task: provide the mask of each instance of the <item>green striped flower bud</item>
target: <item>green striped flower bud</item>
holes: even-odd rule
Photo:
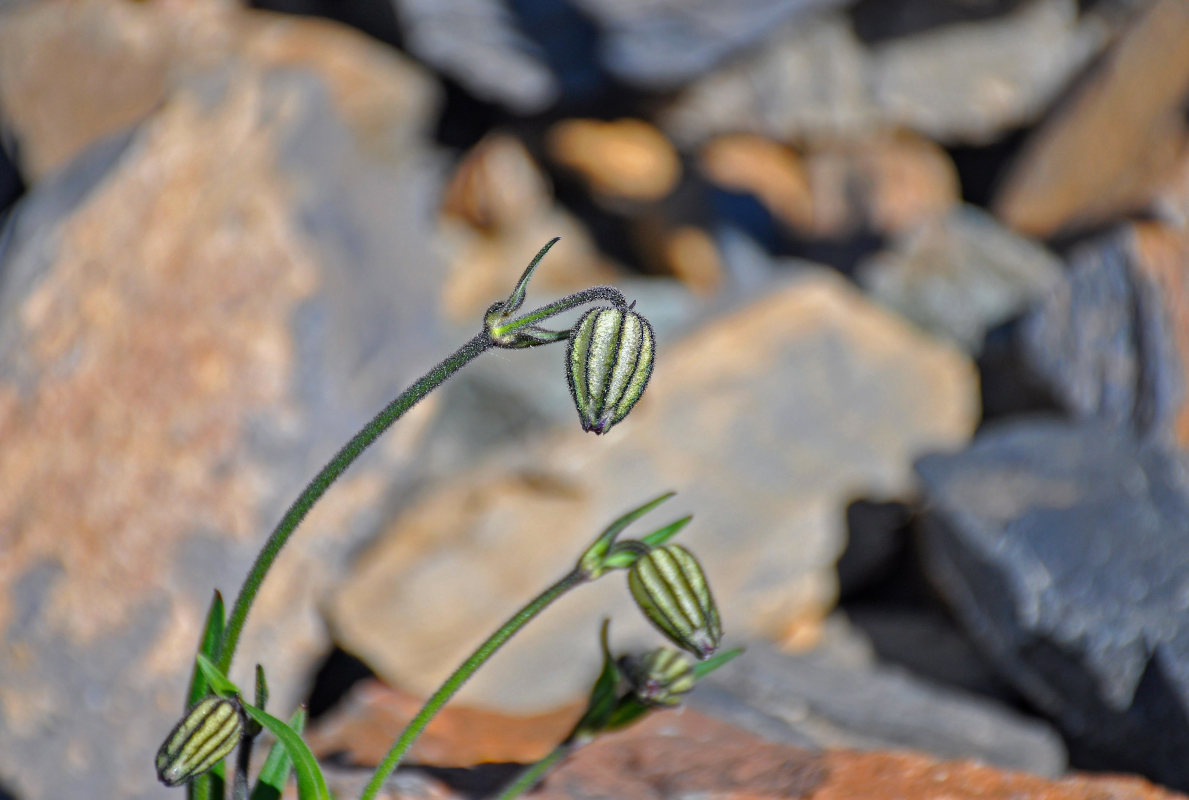
[[[643,393],[651,374],[654,351],[654,334],[648,321],[631,309],[609,308],[595,308],[585,313],[571,331],[567,363],[567,370],[570,389],[579,414],[583,430],[603,434],[626,416]]]
[[[646,654],[625,657],[620,660],[620,668],[638,699],[647,705],[664,706],[678,706],[685,695],[695,686],[696,679],[691,660],[681,652],[665,646]]]
[[[712,655],[720,644],[722,633],[719,615],[708,584],[700,565],[690,552],[680,545],[672,544],[655,548],[635,562],[628,574],[629,588],[637,604],[647,618],[674,643],[702,659]]]
[[[233,751],[240,741],[244,729],[243,713],[238,702],[233,699],[215,696],[208,696],[194,705],[169,735],[157,754],[156,764],[159,780],[168,786],[176,786],[204,773]]]

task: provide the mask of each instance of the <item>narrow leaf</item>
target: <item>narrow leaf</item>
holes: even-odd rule
[[[250,800],[278,800],[283,792],[293,768],[293,761],[287,749],[278,739],[271,748],[262,767],[255,786],[250,796]],[[306,709],[302,706],[294,713],[288,724],[293,731],[300,735],[304,729],[307,717]]]
[[[244,709],[249,715],[272,733],[288,752],[296,773],[299,800],[330,800],[330,794],[317,761],[299,734],[279,719],[251,705],[244,704]]]
[[[662,546],[671,538],[683,529],[693,519],[692,515],[688,515],[643,537],[641,541],[653,548]]]
[[[256,664],[255,699],[255,705],[262,710],[266,709],[269,693],[266,677],[262,665]]]
[[[198,668],[204,675],[208,683],[215,693],[222,695],[240,695],[241,693],[238,687],[226,677],[208,657],[200,653],[196,657],[196,663]]]
[[[216,650],[222,637],[225,623],[225,612],[222,594],[216,590],[214,593],[198,648],[198,652],[210,659],[216,658]],[[185,710],[189,709],[207,694],[207,682],[204,676],[196,666],[192,673]]]
[[[531,261],[502,307],[502,313],[508,315],[513,313],[520,308],[526,297],[527,286],[536,268],[547,253],[561,238],[556,236],[543,246]]]
[[[744,648],[734,648],[732,649],[718,653],[702,661],[696,662],[693,667],[695,677],[699,679],[719,668],[740,655],[744,652]]]
[[[611,548],[619,534],[633,522],[675,495],[674,491],[669,491],[628,512],[607,526],[582,557],[579,564],[590,574],[598,575],[606,566],[602,561]]]

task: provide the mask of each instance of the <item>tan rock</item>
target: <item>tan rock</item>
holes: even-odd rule
[[[641,119],[624,119],[608,122],[586,119],[570,119],[555,124],[547,134],[547,146],[550,156],[560,164],[582,176],[594,192],[611,198],[644,201],[659,200],[672,191],[681,175],[681,163],[675,148],[660,131]]]
[[[1134,24],[1075,97],[1029,141],[1011,169],[994,203],[995,212],[1011,226],[1034,236],[1049,236],[1065,230],[1092,225],[1141,206],[1151,198],[1174,164],[1186,134],[1181,112],[1189,87],[1189,7],[1181,0],[1159,0]]]
[[[813,219],[813,199],[806,168],[800,155],[792,148],[761,136],[750,134],[727,134],[713,139],[704,146],[699,157],[699,164],[704,174],[718,186],[737,192],[747,192],[755,195],[774,216],[793,228],[804,229],[811,227]]]
[[[623,510],[669,488],[680,495],[626,535],[638,535],[689,511],[698,517],[681,539],[699,555],[715,589],[729,636],[759,633],[780,641],[810,641],[836,598],[834,563],[843,545],[845,505],[857,496],[890,497],[912,491],[911,461],[926,450],[959,446],[970,435],[978,415],[978,390],[970,361],[870,304],[836,276],[812,273],[675,343],[660,341],[652,383],[630,418],[599,440],[574,431],[496,458],[418,502],[385,533],[332,604],[330,615],[340,641],[392,683],[426,694],[490,631],[537,591],[568,570],[594,535]],[[544,709],[570,701],[583,692],[597,663],[596,632],[599,615],[611,613],[615,639],[654,641],[616,575],[564,598],[508,647],[464,691],[472,701],[508,709]]]

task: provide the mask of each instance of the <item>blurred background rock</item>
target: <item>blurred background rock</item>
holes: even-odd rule
[[[3,0],[0,4],[0,798],[162,798],[151,756],[175,718],[211,589],[232,596],[263,538],[306,479],[391,396],[465,338],[546,239],[563,236],[531,290],[540,299],[597,283],[616,283],[657,326],[659,355],[653,385],[628,421],[601,439],[578,434],[557,348],[488,355],[410,415],[339,483],[295,536],[255,609],[233,677],[246,681],[255,658],[268,668],[277,709],[311,703],[314,742],[348,793],[427,692],[496,623],[569,564],[580,546],[619,511],[669,488],[715,588],[731,641],[752,649],[695,694],[694,709],[593,747],[544,786],[550,796],[733,796],[1172,797],[1140,778],[1062,777],[1068,769],[1132,772],[1181,792],[1189,786],[1189,6],[1182,0],[271,0],[248,5],[223,0]],[[612,613],[617,647],[654,642],[614,578],[568,598],[505,651],[433,727],[392,789],[407,797],[477,796],[565,732],[597,667],[597,616]],[[684,778],[657,789],[659,770],[677,758]]]

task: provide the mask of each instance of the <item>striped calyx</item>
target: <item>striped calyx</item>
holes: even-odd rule
[[[704,573],[694,556],[681,545],[671,544],[651,550],[633,565],[628,574],[629,588],[637,604],[647,618],[674,643],[701,659],[711,656],[719,646],[722,634],[720,618]]]
[[[654,337],[650,323],[631,309],[595,308],[585,313],[571,331],[567,361],[567,371],[570,389],[578,411],[583,430],[603,434],[626,416],[643,393],[651,374],[654,351]]]
[[[209,695],[194,705],[169,735],[157,754],[156,764],[159,780],[168,786],[176,786],[204,773],[233,751],[240,741],[244,729],[243,713],[237,700]]]
[[[680,704],[684,695],[693,688],[696,680],[692,663],[684,653],[667,647],[662,647],[643,655],[626,657],[620,660],[620,668],[638,699],[645,704],[661,706],[675,706]]]

